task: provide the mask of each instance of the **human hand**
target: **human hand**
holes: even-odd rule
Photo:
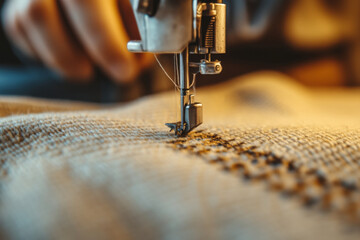
[[[126,46],[129,39],[139,38],[135,21],[129,0],[12,0],[8,0],[4,7],[4,28],[13,44],[26,54],[41,61],[46,65],[68,78],[86,81],[91,77],[95,64],[103,69],[114,81],[122,83],[132,81],[145,68],[150,64],[152,58],[147,54],[138,55],[128,52]]]

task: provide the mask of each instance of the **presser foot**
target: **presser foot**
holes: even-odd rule
[[[179,137],[184,136],[186,136],[188,132],[186,132],[186,126],[182,126],[181,122],[177,122],[175,123],[166,123],[165,125],[169,127],[170,128],[170,132],[173,131],[174,131],[175,135]]]
[[[196,126],[191,129],[187,130],[186,125],[186,123],[183,127],[180,121],[175,123],[166,123],[165,125],[169,127],[170,128],[170,132],[174,131],[175,135],[178,137],[184,137],[191,131],[195,128],[198,126]],[[199,126],[201,124],[200,122]]]
[[[192,102],[190,101],[189,103],[185,105],[183,117],[181,121],[174,123],[166,123],[165,125],[169,127],[170,131],[174,131],[176,136],[180,137],[185,136],[191,131],[195,128],[202,124],[203,120],[203,107],[201,103],[196,102]]]

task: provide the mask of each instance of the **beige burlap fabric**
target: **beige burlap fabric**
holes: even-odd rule
[[[52,102],[29,99],[2,98],[0,102],[1,125],[0,148],[1,177],[0,200],[1,237],[17,239],[360,239],[360,197],[360,89],[342,89],[312,90],[303,88],[284,76],[270,71],[245,76],[223,84],[198,91],[197,96],[204,105],[205,124],[190,136],[176,139],[164,126],[165,122],[175,121],[177,109],[175,92],[145,98],[123,106],[110,106],[104,108],[67,102]]]

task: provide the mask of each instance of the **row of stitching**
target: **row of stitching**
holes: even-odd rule
[[[311,168],[300,162],[292,159],[287,159],[277,155],[270,151],[262,151],[256,146],[249,146],[243,142],[239,142],[234,139],[226,140],[217,134],[204,132],[199,131],[184,138],[179,138],[168,142],[171,146],[177,150],[189,152],[198,156],[208,162],[219,165],[225,170],[242,176],[246,179],[253,180],[262,180],[266,182],[270,189],[282,192],[288,196],[298,196],[305,205],[313,207],[317,206],[325,210],[332,210],[338,212],[352,222],[360,222],[360,195],[358,183],[332,174],[316,167]]]

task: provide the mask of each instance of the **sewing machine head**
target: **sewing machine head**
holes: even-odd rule
[[[212,60],[212,54],[223,54],[226,50],[226,6],[221,0],[130,0],[133,8],[138,27],[140,32],[141,40],[128,42],[128,50],[134,52],[169,53],[177,54],[178,68],[180,80],[179,84],[181,107],[181,121],[175,123],[165,124],[173,130],[177,136],[183,136],[202,123],[202,104],[194,101],[194,95],[190,93],[193,84],[189,80],[191,74],[194,82],[195,74],[219,74],[222,70],[221,62],[216,60]],[[193,63],[190,59],[192,54],[204,55],[204,59]]]

